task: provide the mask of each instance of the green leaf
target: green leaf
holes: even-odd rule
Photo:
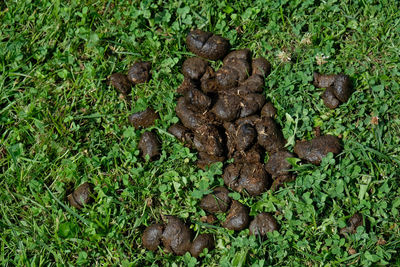
[[[77,232],[78,228],[77,225],[76,225],[71,222],[64,222],[66,223],[62,223],[59,225],[58,234],[59,236],[63,238],[70,238],[74,237]]]
[[[343,193],[344,189],[344,181],[342,179],[338,179],[336,182],[336,192],[339,196],[340,195]]]
[[[232,262],[232,266],[235,266],[240,267],[245,266],[245,262],[246,264],[248,250],[246,249],[243,250],[239,252],[237,252],[233,258]]]
[[[366,251],[364,255],[366,259],[372,262],[376,262],[380,260],[380,257],[374,254],[372,254],[368,251]]]
[[[82,251],[80,252],[79,253],[78,258],[76,263],[79,265],[83,265],[87,263],[88,263],[88,254],[86,252]]]

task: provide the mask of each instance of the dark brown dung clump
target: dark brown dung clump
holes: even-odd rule
[[[321,96],[324,102],[325,106],[326,106],[331,109],[333,109],[339,106],[340,102],[336,97],[333,92],[333,87],[328,87]]]
[[[189,147],[193,147],[193,138],[194,138],[193,134],[189,129],[184,126],[180,124],[173,124],[168,128],[168,132],[173,135],[182,142],[186,144]]]
[[[237,231],[245,229],[248,226],[250,218],[249,217],[249,213],[248,208],[239,202],[233,199],[231,207],[224,223],[223,222],[223,227],[224,227],[230,230],[237,230]]]
[[[203,197],[202,201],[201,199],[200,207],[210,213],[225,212],[227,211],[231,202],[231,200],[229,196],[228,197],[229,192],[226,188],[222,187],[218,187],[213,190],[213,193],[207,195]]]
[[[161,238],[163,233],[164,227],[164,225],[160,224],[153,224],[145,229],[142,236],[142,241],[143,245],[145,248],[153,251],[157,249],[161,242]]]
[[[211,164],[229,159],[234,161],[224,165],[223,178],[225,185],[234,191],[255,196],[261,195],[268,189],[277,190],[286,183],[293,181],[296,177],[292,172],[292,166],[288,159],[298,156],[286,150],[287,143],[283,135],[281,127],[275,120],[278,112],[271,102],[267,102],[264,92],[265,80],[271,71],[271,65],[266,59],[261,57],[253,59],[249,49],[234,50],[228,53],[229,43],[221,37],[199,30],[189,32],[186,40],[189,50],[201,57],[211,59],[223,59],[222,66],[218,69],[214,69],[204,60],[198,57],[186,59],[181,67],[185,78],[176,92],[181,95],[177,101],[176,114],[181,124],[171,125],[168,131],[189,147],[198,151],[197,167],[205,168]],[[245,228],[249,223],[248,209],[238,202],[230,200],[227,189],[218,187],[212,194],[204,196],[199,206],[209,213],[225,212],[230,206],[229,213],[223,226],[229,229],[240,230]],[[302,159],[317,165],[330,152],[336,155],[342,150],[338,137],[329,136],[319,136],[310,141],[297,141],[294,152]],[[325,75],[315,74],[315,86],[327,88],[324,98],[326,104],[333,107],[347,100],[351,93],[350,79],[344,75]],[[253,222],[252,232],[260,231],[262,235],[272,229],[279,229],[276,220],[268,214],[261,213]],[[268,161],[265,165],[264,156],[268,153]],[[208,218],[203,218],[202,221],[208,222]]]
[[[189,227],[180,219],[174,216],[165,216],[167,224],[159,224],[159,223],[148,226],[142,234],[142,243],[145,248],[149,250],[155,251],[161,243],[164,245],[166,251],[178,255],[183,255],[187,252],[191,253],[193,257],[198,257],[206,247],[210,251],[214,248],[214,237],[210,234],[200,234],[192,243],[192,233]]]
[[[249,228],[250,232],[250,234],[257,235],[266,236],[267,232],[271,232],[279,229],[279,225],[275,218],[270,214],[264,212],[257,215],[250,224]]]
[[[83,208],[85,205],[89,204],[93,200],[91,196],[92,194],[92,187],[93,187],[90,183],[86,182],[76,188],[73,193],[72,193],[67,197],[71,205],[79,209]]]
[[[159,117],[157,113],[152,109],[151,108],[147,108],[146,110],[139,112],[133,114],[128,117],[129,122],[136,128],[142,127],[145,128],[149,127],[153,125],[156,119],[159,119]]]
[[[319,136],[309,141],[297,141],[293,151],[301,158],[313,164],[318,165],[321,163],[323,157],[325,157],[330,151],[335,155],[340,153],[342,149],[340,144],[340,140],[336,137],[331,135],[324,136]]]
[[[278,114],[277,113],[276,109],[271,102],[269,102],[265,104],[261,111],[261,117],[268,118],[266,117],[272,118],[276,118],[274,117]]]
[[[354,234],[357,232],[357,227],[362,226],[364,225],[363,220],[363,216],[359,213],[355,213],[348,221],[348,226],[341,229],[340,230],[340,234],[344,235],[345,234],[349,233]]]
[[[199,56],[205,58],[213,60],[217,60],[223,58],[229,50],[230,46],[228,40],[217,35],[197,29],[192,31],[188,34],[186,39],[187,45],[190,51]]]
[[[159,142],[156,134],[152,132],[144,132],[141,137],[139,142],[138,147],[140,150],[144,159],[146,158],[146,155],[148,155],[150,160],[154,160],[155,159],[159,156],[160,152],[160,144]]]
[[[145,83],[149,81],[151,76],[150,74],[151,64],[150,62],[138,62],[133,64],[133,66],[129,69],[128,74],[128,79],[134,84],[136,84]]]
[[[321,88],[326,88],[325,92],[321,95],[325,105],[329,108],[333,109],[340,105],[340,103],[347,102],[353,92],[353,88],[352,87],[350,78],[346,75],[342,74],[334,75],[327,75],[321,74],[314,72],[314,86]]]
[[[214,247],[214,238],[212,234],[201,234],[195,238],[190,248],[190,252],[193,257],[198,258],[200,254],[200,252],[201,254],[206,247],[208,250],[212,250]]]
[[[193,58],[189,58],[183,63],[182,70],[183,75],[184,73],[185,78],[188,78],[194,80],[199,80],[203,75],[206,71],[208,64],[206,61],[200,58],[195,57]]]
[[[217,59],[224,57],[222,67],[216,71],[205,61],[198,57],[186,59],[181,68],[185,78],[177,92],[182,95],[177,101],[176,113],[182,124],[172,125],[168,131],[188,146],[198,151],[198,166],[203,169],[213,163],[231,158],[235,158],[235,163],[224,171],[225,175],[225,183],[234,190],[239,192],[246,191],[251,195],[259,195],[269,188],[271,181],[263,162],[264,152],[273,153],[282,150],[286,143],[280,128],[273,119],[276,115],[276,110],[271,103],[266,103],[266,99],[263,93],[264,80],[269,74],[271,70],[271,64],[265,59],[260,57],[252,60],[250,49],[235,50],[226,55],[229,47],[227,41],[220,37],[198,30],[194,30],[187,35],[187,44],[190,50],[201,57]],[[219,40],[217,45],[211,45],[207,43]],[[205,48],[209,49],[206,56]]]
[[[189,251],[191,247],[191,233],[189,227],[182,221],[176,217],[172,216],[167,216],[167,220],[168,222],[165,227],[162,236],[162,242],[166,249],[171,252],[175,253],[177,255],[182,255]]]
[[[252,196],[256,196],[261,194],[266,191],[270,183],[268,175],[264,169],[263,164],[255,162],[253,163],[233,163],[227,166],[224,171],[223,177],[225,184],[234,190],[240,192],[244,190]]]
[[[272,177],[274,179],[281,176],[286,176],[290,175],[289,171],[292,167],[292,166],[287,160],[288,158],[292,158],[296,156],[295,155],[287,151],[279,151],[271,155],[266,165],[266,169],[267,171]]]
[[[124,95],[128,95],[131,91],[133,85],[125,74],[119,73],[114,73],[109,77],[109,81],[116,90],[120,93]]]

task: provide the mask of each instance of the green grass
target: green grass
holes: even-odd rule
[[[216,248],[196,263],[205,266],[250,266],[279,265],[284,266],[399,265],[400,233],[399,223],[400,195],[400,86],[400,15],[397,1],[268,1],[242,1],[230,4],[226,1],[1,1],[0,9],[0,266],[97,265],[121,265],[125,266],[150,265],[169,266],[194,265],[197,261],[189,255],[178,257],[159,251],[152,253],[141,246],[141,233],[146,226],[161,220],[161,215],[173,214],[190,222],[194,231],[215,233],[217,241]],[[343,136],[344,150],[337,158],[327,157],[320,166],[303,165],[297,168],[297,180],[276,193],[268,192],[259,197],[233,195],[251,207],[251,215],[264,211],[273,212],[281,225],[281,230],[272,234],[264,241],[248,236],[248,229],[236,234],[219,226],[211,227],[200,223],[200,218],[206,214],[199,208],[199,197],[210,188],[221,184],[222,163],[205,172],[195,168],[196,153],[185,148],[165,131],[169,125],[177,121],[174,111],[177,87],[183,79],[180,69],[184,59],[192,55],[185,47],[185,37],[189,29],[198,27],[228,37],[234,49],[249,47],[255,56],[264,56],[273,64],[273,70],[266,82],[266,96],[277,108],[279,122],[292,149],[295,140],[313,137],[313,127],[320,126],[322,133]],[[148,106],[158,110],[161,118],[154,126],[163,142],[162,156],[157,162],[142,162],[137,146],[141,131],[129,126],[127,118],[132,112],[142,110]],[[313,71],[328,73],[343,72],[351,76],[356,90],[348,102],[333,111],[326,108],[320,98],[321,90],[311,85]],[[125,71],[135,60],[150,60],[153,64],[153,78],[149,83],[135,87],[132,104],[121,100],[115,90],[106,85],[106,79],[112,72]],[[82,210],[76,210],[67,204],[66,195],[85,180],[95,184],[96,203]],[[347,238],[339,236],[339,230],[354,212],[361,212],[370,225]],[[326,57],[326,64],[318,65],[316,58]],[[380,118],[378,126],[370,123],[373,116]]]

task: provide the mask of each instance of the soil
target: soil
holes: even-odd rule
[[[151,108],[147,108],[146,110],[139,112],[133,114],[128,117],[129,122],[137,129],[142,127],[143,128],[147,128],[153,125],[155,121],[155,120],[159,119],[159,115]]]
[[[79,186],[67,197],[69,201],[70,204],[76,208],[80,209],[84,207],[85,205],[90,204],[93,200],[91,196],[93,193],[93,187],[90,183],[86,182]]]

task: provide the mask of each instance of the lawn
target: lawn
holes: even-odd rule
[[[0,266],[62,266],[66,265],[167,266],[340,266],[400,266],[400,85],[400,5],[396,0],[314,1],[203,1],[199,0],[161,1],[5,1],[0,4]],[[268,191],[257,197],[236,193],[230,195],[251,208],[251,216],[263,211],[273,213],[282,227],[264,240],[249,235],[249,229],[237,232],[199,222],[205,213],[199,206],[200,197],[222,183],[223,163],[216,164],[204,172],[196,167],[197,153],[185,147],[166,131],[178,119],[175,114],[176,89],[182,81],[181,67],[184,60],[194,55],[186,49],[185,36],[193,27],[211,31],[229,39],[233,49],[249,48],[255,56],[264,56],[272,63],[272,72],[265,82],[266,97],[278,110],[278,119],[291,152],[296,140],[313,138],[315,127],[320,127],[321,133],[341,136],[344,151],[336,157],[327,156],[320,166],[301,164],[294,166],[298,179],[276,192]],[[162,220],[162,216],[171,214],[185,220],[196,233],[214,233],[217,247],[201,259],[164,253],[162,248],[152,253],[142,246],[141,235],[146,226]],[[128,115],[148,107],[158,110],[161,117],[152,128],[163,142],[160,160],[147,162],[141,158],[137,146],[142,130],[128,124]],[[333,110],[326,108],[320,96],[323,90],[312,86],[313,71],[325,73],[345,73],[351,77],[355,90],[348,102]],[[134,87],[131,100],[121,97],[107,82],[107,77],[114,72],[126,72],[130,65],[140,60],[153,62],[151,82]],[[67,195],[86,180],[94,185],[95,202],[80,211],[67,204]],[[361,213],[368,224],[345,238],[338,231],[355,212]],[[219,214],[218,219],[223,220],[226,214]]]

